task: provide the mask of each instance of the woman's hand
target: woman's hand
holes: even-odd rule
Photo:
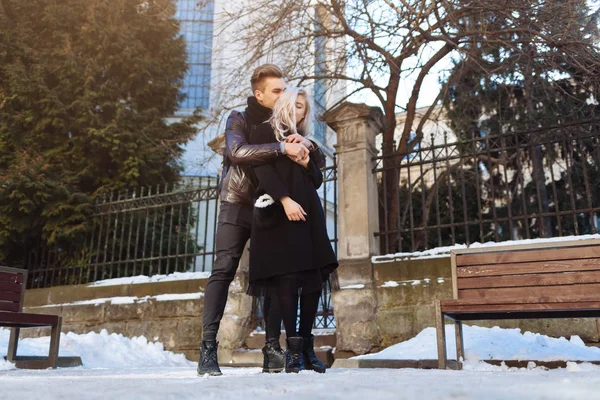
[[[305,169],[309,167],[308,166],[310,161],[310,156],[307,156],[302,159],[300,159],[297,161],[296,162],[305,168]]]
[[[305,217],[307,214],[299,204],[293,200],[289,196],[285,196],[280,199],[280,201],[284,208],[285,213],[290,221],[306,221]]]

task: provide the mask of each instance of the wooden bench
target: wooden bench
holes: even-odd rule
[[[464,346],[462,321],[480,320],[600,317],[600,240],[581,240],[566,242],[544,243],[451,251],[453,299],[435,301],[439,369],[445,369],[447,362],[444,317],[454,321],[457,353],[457,361],[464,360]]]
[[[9,342],[7,360],[14,363],[19,368],[39,369],[56,368],[62,322],[62,317],[54,315],[23,313],[22,309],[27,279],[27,270],[4,267],[0,267],[0,327],[12,327]],[[51,326],[51,335],[49,357],[40,359],[36,357],[17,357],[17,351],[20,328],[37,328]]]

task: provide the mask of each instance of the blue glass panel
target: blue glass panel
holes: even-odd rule
[[[195,0],[177,0],[176,18],[180,21],[181,33],[186,43],[189,69],[184,79],[184,86],[181,91],[188,97],[179,104],[181,109],[209,108],[212,47],[214,0],[199,1]]]
[[[318,117],[326,111],[326,86],[323,80],[317,80],[314,84],[314,91],[315,115],[317,119],[315,126],[314,137],[322,143],[325,143],[326,139],[326,125],[324,121],[320,121]],[[315,75],[318,76],[322,75],[325,71],[325,62],[326,40],[322,37],[317,37],[315,41],[315,47],[316,51],[315,58]]]

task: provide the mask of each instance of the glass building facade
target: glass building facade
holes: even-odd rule
[[[188,56],[189,69],[184,80],[184,86],[182,90],[187,96],[181,103],[178,114],[183,115],[191,114],[197,108],[205,109],[209,108],[210,95],[211,65],[214,17],[214,0],[177,0],[176,18],[180,21],[181,33],[185,40]]]
[[[325,82],[322,80],[316,80],[314,83],[313,93],[315,109],[315,116],[322,115],[326,110],[327,101],[326,100],[327,88]],[[322,76],[326,71],[326,38],[319,36],[315,38],[316,59],[315,60],[314,72],[316,76]],[[317,118],[314,128],[314,137],[322,143],[326,143],[326,132],[327,128],[325,122]],[[319,24],[320,24],[320,14],[317,13],[316,17]]]

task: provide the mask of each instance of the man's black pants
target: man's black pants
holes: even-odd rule
[[[216,256],[211,275],[206,286],[204,298],[203,327],[203,340],[215,340],[227,301],[229,286],[235,275],[245,246],[250,237],[252,221],[252,209],[238,204],[221,202],[216,235]],[[263,308],[266,324],[266,339],[279,341],[281,329],[281,315],[277,301],[266,299]]]

